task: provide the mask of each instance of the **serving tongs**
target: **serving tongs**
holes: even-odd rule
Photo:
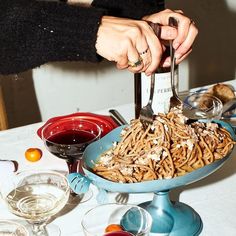
[[[142,107],[140,111],[140,120],[142,124],[144,129],[146,130],[148,127],[148,126],[153,124],[154,116],[154,112],[152,108],[153,96],[154,96],[155,78],[155,73],[153,73],[151,74],[150,89],[150,93],[149,100],[146,106]]]
[[[177,108],[182,108],[183,104],[183,103],[179,97],[177,93],[177,91],[174,75],[176,61],[175,54],[175,50],[173,47],[173,40],[170,40],[169,43],[170,49],[171,67],[170,76],[171,74],[171,85],[172,95],[170,98],[169,110],[170,110],[176,107]],[[170,17],[169,20],[169,26],[177,28],[178,26],[178,22],[174,17]]]
[[[128,123],[124,118],[118,111],[114,109],[110,109],[109,112],[109,113],[111,117],[116,123],[116,124],[120,126],[123,125],[127,125]]]
[[[146,130],[148,127],[148,126],[153,124],[154,118],[154,112],[152,108],[153,96],[154,96],[155,80],[155,73],[152,73],[151,75],[150,88],[150,93],[149,100],[146,106],[142,107],[140,111],[140,120],[142,124],[144,129]],[[156,35],[158,37],[160,33],[160,27],[158,23],[148,22],[148,23],[151,27]]]
[[[188,104],[183,102],[178,95],[175,80],[175,76],[174,76],[176,61],[175,54],[175,50],[173,46],[173,40],[170,40],[169,43],[170,49],[171,67],[170,74],[171,80],[171,84],[172,96],[170,97],[169,106],[169,111],[170,111],[174,108],[176,108],[182,110],[183,115],[185,115],[188,119],[189,123],[197,121],[200,118],[206,118],[206,115],[208,111],[212,109],[212,107],[207,107],[203,109],[195,108]],[[176,28],[178,27],[178,21],[174,17],[170,17],[169,20],[169,26]]]

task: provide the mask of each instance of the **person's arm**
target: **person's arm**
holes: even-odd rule
[[[0,74],[8,74],[21,72],[41,65],[51,61],[78,61],[78,60],[95,62],[99,61],[100,57],[96,52],[95,44],[97,37],[97,33],[100,23],[102,17],[106,11],[92,7],[91,8],[75,7],[63,3],[25,0],[0,0],[0,27],[1,31],[0,36]]]
[[[92,5],[92,6],[107,9],[109,13],[109,15],[121,17],[131,18],[136,19],[140,19],[144,16],[159,12],[159,11],[164,10],[165,2],[164,0],[93,0]],[[73,0],[76,1],[81,1],[79,0]]]

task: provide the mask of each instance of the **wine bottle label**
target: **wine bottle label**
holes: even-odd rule
[[[156,114],[160,112],[167,112],[169,108],[169,100],[172,95],[171,83],[170,72],[165,72],[167,73],[155,73],[155,85],[153,101],[152,106],[154,113]],[[145,106],[148,102],[150,93],[150,77],[147,77],[143,72],[141,75],[141,106]],[[176,68],[175,73],[175,83],[177,87],[178,75],[178,71]]]

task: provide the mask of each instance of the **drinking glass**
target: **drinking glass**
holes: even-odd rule
[[[45,126],[42,131],[42,138],[47,148],[51,153],[60,158],[66,160],[68,167],[70,173],[79,171],[82,171],[81,165],[82,157],[84,151],[87,146],[92,142],[100,138],[101,133],[101,129],[96,123],[78,118],[79,117],[66,117],[52,122]]]
[[[28,228],[31,234],[36,236],[46,236],[51,235],[55,236],[60,235],[60,228],[52,224],[47,224],[48,220],[53,216],[59,212],[66,204],[69,198],[70,190],[66,176],[63,175],[55,171],[39,170],[28,170],[13,175],[4,182],[0,182],[1,195],[7,205],[9,210],[14,214],[25,219],[29,223]]]
[[[105,204],[97,206],[86,212],[82,219],[82,222],[81,222],[83,230],[85,236],[145,236],[149,235],[152,223],[152,218],[150,214],[144,209],[140,207],[135,205],[125,204],[118,204],[112,203],[110,204]],[[112,225],[114,225],[122,228],[122,231],[118,230],[110,231],[110,232],[106,230],[108,226],[113,227]]]
[[[181,100],[183,104],[182,111],[183,115],[184,115],[190,119],[196,120],[201,119],[207,119],[211,120],[216,119],[220,119],[220,118],[222,114],[223,105],[220,99],[205,91],[201,91],[191,92],[188,91],[184,92],[180,92],[178,95]],[[165,112],[167,113],[169,110],[169,100],[168,98],[165,102]]]
[[[16,221],[6,220],[0,220],[0,235],[3,236],[29,236],[29,232],[27,230],[24,226],[20,224],[15,222]]]
[[[180,97],[186,105],[191,107],[190,111],[189,108],[186,113],[186,116],[192,119],[210,119],[210,120],[214,119],[218,119],[221,117],[223,105],[220,99],[205,91],[196,91],[198,92],[188,93],[182,93],[182,95],[180,95]]]
[[[61,117],[63,118],[54,121],[46,125],[42,130],[42,138],[47,149],[53,154],[59,158],[64,159],[68,165],[69,173],[78,172],[83,174],[82,165],[82,159],[83,153],[86,147],[91,143],[100,138],[101,133],[101,129],[96,123],[76,117]],[[86,193],[77,196],[82,200],[79,202],[84,202],[88,200],[92,197],[92,191],[90,190]]]

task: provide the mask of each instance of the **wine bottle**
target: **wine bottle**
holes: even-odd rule
[[[169,103],[169,99],[172,95],[171,84],[170,72],[170,68],[163,68],[159,67],[155,73],[155,86],[153,102],[152,107],[155,114],[159,113],[163,113],[167,111]],[[135,103],[135,118],[139,118],[140,111],[141,107],[142,107],[148,103],[150,91],[150,78],[145,75],[145,73],[136,73],[134,76],[134,85],[135,93],[134,91],[135,97],[134,99]],[[178,66],[176,66],[175,73],[175,83],[177,87],[178,85]]]

